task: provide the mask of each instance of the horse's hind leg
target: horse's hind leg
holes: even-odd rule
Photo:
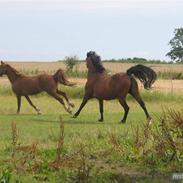
[[[64,97],[67,102],[69,106],[74,107],[74,105],[68,98],[65,92],[63,92],[57,89],[56,92]]]
[[[20,95],[16,95],[17,99],[17,114],[19,114],[21,105],[21,96]]]
[[[32,102],[28,96],[25,96],[25,97],[31,106],[36,110],[38,114],[42,114],[41,113],[40,109],[35,106]]]
[[[59,97],[57,93],[53,92],[49,93],[51,92],[47,93],[58,101],[63,105],[65,110],[69,113],[71,114],[72,112],[68,106],[67,108],[62,98]]]
[[[146,116],[148,121],[152,120],[151,119],[151,118],[146,108],[145,104],[140,95],[138,90],[134,91],[131,91],[130,93],[136,100],[140,105],[144,112]]]
[[[126,102],[125,98],[119,98],[119,101],[121,105],[124,109],[125,112],[123,118],[121,119],[121,123],[125,123],[126,121],[129,110],[129,107]]]

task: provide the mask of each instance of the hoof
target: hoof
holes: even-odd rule
[[[77,115],[73,115],[72,118],[77,118]]]
[[[65,107],[66,112],[69,112],[67,113],[72,114],[72,110],[71,112],[70,107]]]
[[[72,111],[70,110],[66,111],[70,114],[72,114]]]
[[[69,105],[73,108],[76,106],[72,103],[69,103]]]
[[[127,121],[122,120],[118,123],[123,124],[127,123],[125,122]]]
[[[97,120],[100,122],[101,122],[105,121],[102,119]]]
[[[37,114],[40,115],[42,114],[41,110],[38,108],[37,110]]]
[[[153,122],[152,118],[150,116],[147,120],[147,121],[150,126]]]

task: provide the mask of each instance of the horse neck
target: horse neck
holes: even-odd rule
[[[93,64],[89,64],[87,65],[88,71],[87,78],[92,77],[100,76],[104,74],[106,74],[105,70],[102,72],[98,72],[96,68],[95,68]]]
[[[8,67],[7,72],[7,76],[11,83],[13,84],[15,80],[21,76],[22,75],[17,72],[17,71],[10,67]]]
[[[91,65],[88,67],[88,71],[87,78],[97,75],[95,74],[97,73],[96,70],[93,65]]]
[[[102,75],[107,73],[104,73],[106,72],[101,73],[94,71],[92,71],[88,70],[87,78],[97,77]]]
[[[95,73],[94,71],[89,69],[87,74],[87,78],[88,78],[92,77],[96,75],[96,71]]]

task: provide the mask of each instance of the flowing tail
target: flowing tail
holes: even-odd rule
[[[139,64],[137,65],[132,67],[127,70],[127,74],[130,76],[133,75],[140,80],[143,84],[145,89],[150,89],[152,85],[155,81],[157,77],[157,75],[155,71],[149,67]]]
[[[72,82],[71,82],[67,80],[64,74],[64,71],[62,69],[58,69],[54,75],[53,76],[53,77],[55,81],[65,85],[68,86],[73,86],[77,84]]]

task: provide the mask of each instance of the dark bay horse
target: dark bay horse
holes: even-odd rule
[[[126,73],[118,73],[111,76],[107,74],[101,62],[101,58],[95,52],[91,51],[87,53],[86,63],[88,70],[87,81],[85,87],[85,94],[82,102],[78,110],[73,117],[77,117],[89,99],[93,98],[97,98],[99,102],[100,116],[99,122],[104,120],[103,115],[103,100],[107,100],[118,99],[119,102],[124,109],[125,112],[123,118],[121,119],[121,123],[125,123],[126,121],[129,110],[129,107],[126,102],[126,97],[128,93],[132,95],[140,105],[144,111],[148,121],[152,120],[150,116],[143,101],[140,96],[138,87],[137,82],[134,77],[138,78],[143,84],[145,89],[149,89],[154,82],[156,78],[156,73],[150,68],[143,65],[137,65],[128,69]]]
[[[62,69],[57,70],[57,71],[54,75],[40,74],[42,75],[32,76],[26,76],[22,74],[8,64],[7,64],[2,61],[1,60],[0,71],[0,76],[5,75],[7,75],[8,78],[11,83],[13,92],[14,92],[17,98],[17,106],[18,104],[17,113],[21,112],[20,111],[21,103],[21,97],[24,96],[32,107],[36,110],[38,114],[41,114],[39,109],[33,104],[28,95],[32,95],[40,93],[44,91],[61,103],[64,107],[67,112],[71,113],[70,106],[74,108],[74,106],[70,101],[65,93],[59,90],[58,89],[58,83],[63,84],[68,86],[72,86],[75,84],[70,82],[65,78],[64,73]],[[66,100],[68,104],[68,106],[66,106],[63,100],[59,95],[63,96]]]

